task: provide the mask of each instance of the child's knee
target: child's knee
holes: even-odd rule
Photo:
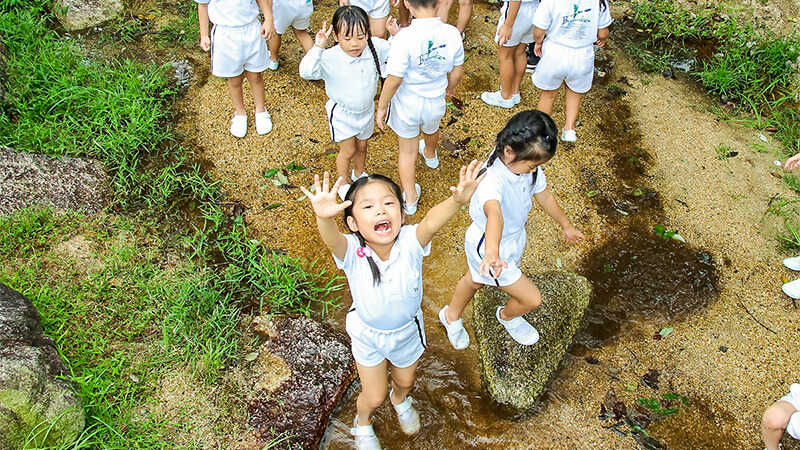
[[[393,379],[394,384],[396,388],[404,390],[409,390],[414,387],[415,378],[413,375],[409,377],[398,377],[397,379]]]
[[[374,410],[381,406],[385,399],[388,394],[388,391],[384,390],[382,391],[374,391],[370,392],[362,391],[359,396],[359,400],[361,400],[365,406]]]
[[[774,404],[765,411],[762,421],[762,427],[768,429],[774,430],[779,429],[786,429],[792,415],[792,413],[783,408],[778,403]]]
[[[542,300],[541,295],[531,295],[521,299],[519,299],[523,305],[531,310],[537,309],[542,304]]]

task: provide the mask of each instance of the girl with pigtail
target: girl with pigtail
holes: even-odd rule
[[[549,115],[537,110],[527,110],[514,115],[497,137],[496,145],[487,162],[486,176],[471,199],[469,213],[473,221],[467,230],[465,238],[465,248],[469,270],[457,283],[451,302],[440,310],[439,317],[454,348],[463,349],[469,345],[469,336],[462,323],[460,315],[477,290],[485,285],[496,286],[510,295],[509,301],[496,309],[496,317],[515,341],[523,345],[532,345],[540,339],[537,330],[521,316],[539,307],[543,300],[538,288],[522,274],[519,266],[526,243],[525,224],[534,199],[544,211],[560,225],[567,241],[584,240],[584,235],[571,224],[548,188],[541,166],[552,158],[555,153],[557,140],[557,128]]]
[[[367,140],[372,136],[374,129],[374,101],[379,79],[386,76],[384,69],[390,46],[386,40],[371,36],[369,16],[360,6],[340,6],[334,13],[331,25],[327,27],[324,21],[321,29],[317,32],[314,45],[301,61],[299,68],[300,77],[311,80],[324,80],[329,99],[325,106],[332,140],[339,143],[339,152],[336,161],[338,175],[344,179],[349,178],[353,181],[368,175],[365,171]],[[389,16],[385,24],[393,36],[399,29],[396,20]],[[338,195],[344,199],[350,184],[345,183],[340,186]],[[338,45],[325,50],[326,43],[331,34]]]

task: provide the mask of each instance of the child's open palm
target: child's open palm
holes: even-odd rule
[[[330,176],[328,172],[324,172],[322,185],[320,185],[319,175],[315,175],[314,180],[314,194],[301,185],[300,190],[309,198],[315,213],[318,217],[323,219],[332,218],[336,216],[347,207],[353,203],[349,200],[341,203],[337,203],[337,193],[339,188],[344,181],[344,177],[339,177],[336,181],[333,186],[330,186]]]
[[[459,176],[459,184],[455,187],[451,186],[450,189],[454,200],[462,205],[468,202],[475,191],[478,185],[486,175],[486,173],[480,175],[480,170],[482,165],[478,160],[474,160],[467,166],[462,166]]]
[[[315,39],[315,45],[320,48],[325,49],[327,44],[328,39],[332,33],[333,29],[332,25],[328,25],[324,21],[321,28],[316,34]]]

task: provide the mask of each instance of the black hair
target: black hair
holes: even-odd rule
[[[607,9],[608,5],[608,4],[607,0],[599,0],[599,3],[600,11],[603,11]]]
[[[514,153],[514,160],[547,161],[555,155],[557,140],[557,128],[550,115],[538,110],[527,110],[516,114],[510,118],[504,128],[498,133],[494,149],[490,155],[486,165],[490,167],[507,146]],[[536,172],[534,172],[534,183],[536,176]]]
[[[379,79],[382,78],[378,56],[371,38],[371,34],[369,16],[361,7],[352,5],[344,5],[335,10],[332,20],[333,32],[340,38],[344,36],[352,35],[362,29],[367,38],[367,44],[373,58],[376,67],[376,71]],[[340,30],[344,31],[340,37]]]
[[[352,217],[353,213],[354,201],[359,191],[369,183],[375,181],[385,183],[396,197],[401,210],[401,214],[404,214],[404,202],[401,189],[394,181],[387,177],[379,174],[369,174],[371,175],[361,177],[351,185],[345,197],[345,201],[350,200],[352,203],[344,209],[344,225],[349,228],[347,221],[348,217]],[[381,274],[379,269],[372,256],[367,256],[367,258],[373,278],[374,285],[380,284],[381,280]],[[367,246],[360,232],[356,231],[354,233],[357,237],[361,247]]]
[[[409,5],[418,8],[429,8],[437,6],[438,0],[407,0]]]

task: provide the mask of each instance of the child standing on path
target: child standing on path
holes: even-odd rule
[[[282,36],[291,25],[293,32],[306,53],[310,50],[314,42],[307,30],[310,24],[310,19],[314,9],[312,0],[276,0],[273,4],[273,12],[275,29],[275,33],[269,40],[268,44],[270,55],[270,60],[268,68],[273,71],[278,69],[279,65],[279,54],[282,42]]]
[[[340,145],[336,163],[338,176],[346,180],[349,176],[352,181],[368,175],[365,171],[368,139],[372,136],[374,129],[374,101],[379,78],[385,75],[385,65],[390,47],[386,40],[371,36],[369,19],[365,11],[357,6],[341,6],[334,13],[331,27],[326,28],[325,22],[316,36],[315,44],[301,61],[299,71],[302,78],[313,80],[324,79],[329,99],[325,106],[332,139]],[[338,44],[327,50],[323,50],[331,33]],[[337,191],[342,201],[350,185],[345,182]],[[389,17],[387,26],[394,35],[398,30],[397,23]]]
[[[230,133],[236,137],[243,138],[247,131],[247,115],[244,105],[242,86],[245,76],[250,83],[255,105],[256,131],[261,135],[271,132],[273,125],[270,116],[265,107],[265,92],[263,78],[261,74],[268,66],[269,55],[265,40],[271,38],[275,31],[273,23],[271,0],[230,0],[195,0],[198,4],[198,14],[200,33],[200,46],[205,51],[211,51],[211,73],[216,76],[227,78],[228,88],[235,112],[231,122]],[[260,24],[258,20],[259,8],[264,17],[264,23]],[[209,36],[209,21],[214,24]]]
[[[526,0],[522,1],[512,0],[503,3],[495,39],[498,45],[498,53],[500,80],[500,90],[493,92],[483,92],[481,96],[482,101],[490,105],[505,108],[511,108],[521,102],[520,91],[520,85],[527,67],[527,44],[534,42],[534,34],[533,17],[540,0]]]
[[[542,0],[534,16],[533,23],[536,28],[534,32],[535,54],[542,58],[532,76],[533,84],[542,91],[537,109],[550,115],[561,84],[565,83],[565,100],[566,118],[561,137],[564,142],[575,142],[577,138],[575,128],[580,102],[580,95],[591,88],[594,71],[594,51],[593,44],[603,47],[609,34],[608,28],[613,21],[608,6],[607,0]]]
[[[469,344],[469,336],[462,323],[460,315],[477,290],[485,285],[496,286],[511,296],[506,305],[497,308],[496,317],[515,341],[523,345],[532,345],[538,341],[539,333],[522,316],[538,307],[543,302],[538,289],[518,268],[526,243],[525,224],[534,199],[550,217],[560,224],[567,241],[585,240],[583,234],[572,225],[549,190],[541,166],[552,158],[556,150],[557,129],[551,118],[540,111],[528,110],[514,115],[498,135],[495,148],[487,162],[486,178],[480,185],[470,203],[469,212],[473,222],[466,231],[465,248],[469,270],[457,283],[451,302],[440,310],[439,319],[446,329],[449,340],[455,349],[465,349]]]
[[[404,194],[406,213],[412,215],[416,212],[421,191],[419,185],[415,183],[415,166],[417,153],[422,155],[428,168],[436,168],[439,164],[437,149],[439,138],[439,123],[445,112],[446,106],[445,95],[452,95],[463,74],[464,53],[462,40],[456,28],[441,21],[436,15],[437,0],[403,0],[414,17],[410,26],[399,31],[393,40],[387,64],[387,79],[382,89],[375,118],[380,129],[385,130],[384,119],[399,137],[398,170]],[[418,141],[421,129],[424,138]]]
[[[331,188],[328,172],[324,173],[322,186],[315,175],[314,194],[301,187],[312,203],[321,237],[334,256],[337,266],[345,271],[354,303],[346,316],[346,325],[362,388],[357,400],[357,413],[352,430],[357,449],[379,449],[380,445],[372,427],[372,414],[385,401],[387,394],[386,374],[389,364],[392,389],[388,393],[402,430],[407,434],[415,434],[420,428],[419,416],[408,393],[412,390],[419,359],[426,347],[421,307],[422,293],[422,258],[430,253],[430,240],[469,200],[481,179],[478,175],[478,161],[473,161],[469,166],[461,168],[458,187],[451,187],[452,196],[431,209],[418,225],[404,225],[405,215],[399,186],[386,177],[374,174],[358,179],[350,189],[344,202],[337,205],[336,192],[344,178],[339,178]],[[344,236],[333,220],[343,209],[346,224],[352,233]]]

